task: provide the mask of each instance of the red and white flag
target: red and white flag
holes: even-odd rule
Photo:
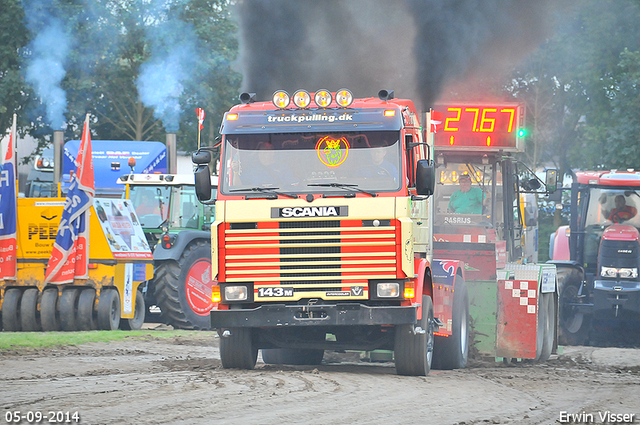
[[[0,260],[0,280],[15,280],[17,277],[17,182],[16,175],[16,115],[14,115],[12,127],[7,143],[2,143],[2,148],[0,152],[2,161],[0,172]]]
[[[442,113],[438,111],[432,110],[431,111],[431,116],[430,120],[431,132],[433,133],[437,133],[437,131],[442,129],[443,122],[444,118]]]
[[[73,282],[74,279],[88,279],[89,243],[89,213],[95,193],[95,186],[90,132],[89,127],[89,115],[87,114],[84,125],[82,138],[77,157],[77,172],[72,176],[70,188],[67,194],[66,200],[51,256],[45,274],[45,283],[63,284]]]
[[[201,130],[205,127],[203,127],[203,123],[205,118],[205,113],[204,109],[200,108],[196,108],[195,112],[196,112],[198,118],[199,126],[199,130]]]

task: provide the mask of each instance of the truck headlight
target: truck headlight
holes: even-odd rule
[[[377,297],[384,298],[395,298],[399,297],[400,291],[400,287],[399,283],[395,282],[383,282],[377,284]]]
[[[608,267],[601,267],[601,276],[604,277],[613,277],[613,278],[617,277],[617,270],[616,268]]]
[[[635,278],[638,276],[638,272],[637,268],[619,268],[618,272],[621,278]]]
[[[605,267],[601,267],[601,276],[604,277],[615,278],[619,276],[621,278],[638,278],[638,268],[621,268]]]
[[[247,300],[248,291],[246,286],[225,286],[225,301],[242,301]]]

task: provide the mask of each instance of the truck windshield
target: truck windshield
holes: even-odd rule
[[[169,211],[169,206],[170,186],[145,186],[130,186],[129,198],[133,204],[143,229],[152,228],[158,228],[167,219]]]
[[[436,202],[435,209],[435,225],[477,225],[484,222],[488,223],[501,219],[502,204],[498,202],[494,211],[492,211],[492,187],[494,176],[494,167],[489,164],[475,164],[468,162],[449,162],[437,168]],[[500,172],[496,170],[496,190],[501,193],[502,184],[502,177]],[[496,199],[501,200],[501,194]]]
[[[637,213],[640,203],[640,195],[632,189],[593,188],[590,192],[588,206],[585,218],[585,226],[588,230],[592,227],[601,227],[616,223],[628,224],[640,228],[640,218]]]
[[[329,192],[341,191],[330,183],[353,185],[361,190],[378,192],[399,190],[401,163],[399,131],[379,131],[371,132],[299,133],[228,135],[224,148],[224,157],[221,163],[221,193],[236,195],[257,188],[271,188],[290,193]]]

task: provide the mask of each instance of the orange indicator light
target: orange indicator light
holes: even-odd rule
[[[487,146],[490,146],[491,144],[491,137],[489,136],[487,136],[487,143],[486,141]]]
[[[212,302],[217,303],[221,301],[220,291],[220,287],[221,286],[216,285],[212,286]]]
[[[453,145],[454,143],[454,137],[452,136],[450,136],[450,145]]]
[[[384,116],[387,117],[391,117],[395,116],[395,110],[385,110],[384,112]]]
[[[407,282],[405,283],[404,292],[404,298],[407,299],[411,299],[415,298],[415,293],[414,284],[411,282]]]
[[[238,119],[238,114],[236,113],[230,113],[228,114],[227,115],[227,120],[234,120]]]

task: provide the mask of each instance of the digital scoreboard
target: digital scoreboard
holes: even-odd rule
[[[441,103],[435,105],[432,111],[431,120],[435,128],[434,142],[437,149],[462,150],[476,149],[483,150],[523,151],[525,110],[524,105],[519,103],[498,103],[494,104],[468,103]]]

